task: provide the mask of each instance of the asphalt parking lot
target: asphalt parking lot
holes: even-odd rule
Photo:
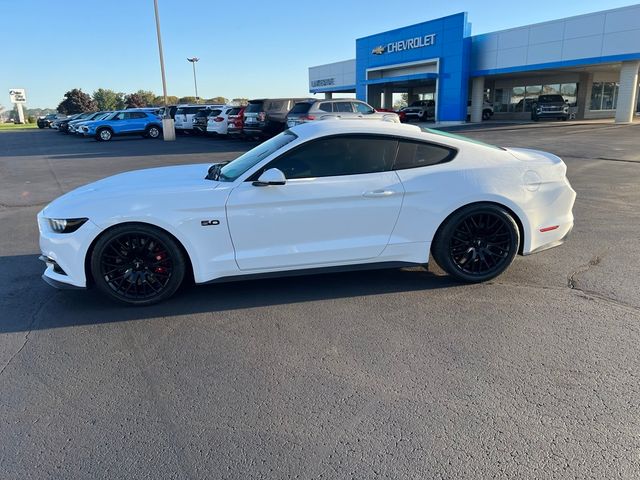
[[[49,201],[74,187],[124,170],[230,159],[251,146],[238,141],[180,137],[175,143],[131,138],[104,143],[67,137],[50,130],[0,133],[0,479],[88,478],[185,479],[321,478],[332,479],[478,479],[483,478],[570,479],[632,479],[640,477],[640,255],[640,125],[566,124],[471,128],[459,133],[495,144],[545,149],[565,158],[570,180],[578,193],[575,231],[564,246],[516,260],[511,268],[494,282],[471,286],[454,283],[438,272],[407,269],[248,281],[184,289],[166,303],[148,308],[123,308],[93,292],[57,291],[42,282],[35,214]]]

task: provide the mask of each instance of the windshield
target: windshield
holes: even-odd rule
[[[233,181],[264,159],[291,142],[298,138],[293,132],[287,130],[252,149],[226,165],[220,171],[219,180],[229,182]]]

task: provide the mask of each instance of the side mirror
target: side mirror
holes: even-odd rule
[[[276,168],[271,168],[262,173],[257,181],[253,181],[252,186],[257,186],[284,185],[286,184],[286,178],[283,172]]]

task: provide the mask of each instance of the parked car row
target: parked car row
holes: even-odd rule
[[[206,105],[198,104],[181,105],[169,107],[168,113],[175,121],[176,133],[181,134],[189,133],[240,136],[251,138],[264,138],[273,136],[292,126],[317,120],[332,119],[362,119],[379,120],[400,123],[400,117],[396,112],[376,110],[364,102],[353,99],[342,99],[322,100],[310,98],[279,98],[275,99],[251,99],[245,107],[233,105],[211,104]]]
[[[114,136],[129,135],[141,135],[147,138],[159,138],[162,132],[162,124],[159,108],[139,108],[126,110],[110,111],[87,112],[58,119],[52,122],[52,127],[62,133],[94,138],[99,141],[110,141]]]
[[[162,117],[166,115],[174,118],[176,134],[204,134],[264,139],[275,135],[293,126],[318,120],[335,119],[347,120],[358,119],[399,123],[404,115],[388,110],[377,110],[361,100],[351,99],[276,98],[278,99],[251,99],[246,106],[218,104],[194,104],[178,105],[159,108],[143,108],[112,111],[87,112],[66,117],[50,117],[51,127],[62,133],[94,138],[99,141],[107,141],[118,135],[140,135],[151,138],[158,138],[162,132]]]

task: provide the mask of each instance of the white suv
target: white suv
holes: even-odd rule
[[[191,104],[187,105],[178,105],[175,115],[175,130],[178,132],[189,132],[193,131],[193,118],[198,111],[205,109],[209,109],[222,107],[224,105],[210,105],[204,104],[196,105]]]
[[[320,100],[311,99],[296,103],[287,116],[287,126],[290,127],[311,121],[325,119],[359,119],[383,121],[387,121],[395,123],[400,123],[398,115],[392,112],[379,112],[366,103],[355,99],[342,99]]]

